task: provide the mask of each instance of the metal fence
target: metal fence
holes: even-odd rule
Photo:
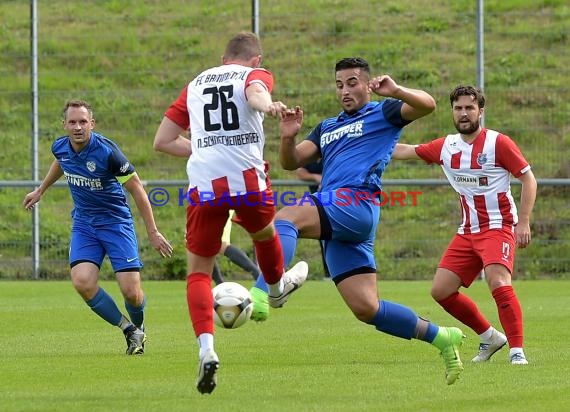
[[[51,163],[50,145],[60,132],[60,108],[68,97],[81,97],[93,102],[102,132],[120,142],[144,179],[162,182],[185,178],[183,164],[153,153],[150,145],[163,111],[188,79],[205,67],[217,64],[229,33],[252,28],[252,2],[246,0],[154,2],[114,2],[110,1],[66,2],[54,7],[51,2],[37,1],[37,68],[31,62],[31,1],[0,1],[0,192],[0,278],[29,278],[32,273],[32,227],[29,213],[23,211],[20,204],[34,177],[30,153],[37,149],[39,176],[43,176]],[[389,73],[406,85],[425,89],[438,99],[438,111],[407,128],[402,140],[417,143],[451,131],[447,95],[454,84],[478,82],[478,10],[473,0],[447,1],[417,0],[413,11],[397,2],[353,2],[292,0],[288,2],[256,2],[260,7],[254,14],[265,47],[264,60],[276,76],[275,95],[286,102],[304,106],[307,127],[337,112],[331,75],[335,60],[356,54],[369,59],[375,72]],[[517,140],[541,182],[533,220],[534,244],[528,249],[519,251],[516,270],[517,277],[568,277],[570,273],[569,189],[566,181],[570,176],[570,129],[568,97],[570,93],[570,10],[556,2],[519,1],[514,7],[510,2],[490,2],[484,9],[485,90],[488,98],[486,122]],[[455,196],[442,180],[440,169],[394,161],[385,174],[391,190],[404,191],[423,191],[417,207],[385,207],[378,235],[377,257],[381,276],[392,278],[428,278],[458,223],[459,212]],[[67,190],[53,188],[39,207],[41,277],[66,277],[70,202]],[[147,275],[163,278],[183,272],[184,258],[164,263],[143,247]],[[182,240],[183,214],[178,221],[169,208],[156,208],[157,222],[164,222],[175,240]],[[293,178],[276,166],[277,139],[268,139],[267,157],[274,166],[273,181]],[[318,262],[315,242],[300,242],[300,256]],[[30,74],[37,70],[37,112],[32,114]],[[31,117],[37,114],[38,148],[33,148]],[[246,250],[249,246],[239,229],[234,233],[235,241]],[[276,126],[268,121],[268,135],[276,135]],[[420,47],[414,38],[422,38]]]
[[[387,194],[377,235],[376,255],[379,275],[386,279],[427,279],[431,277],[442,253],[457,228],[460,212],[457,197],[445,180],[433,179],[420,180],[389,179],[384,182],[384,190]],[[532,224],[533,240],[529,249],[518,249],[514,276],[521,279],[550,278],[567,278],[570,273],[570,209],[567,202],[570,197],[570,179],[541,179]],[[167,260],[160,259],[148,245],[142,222],[136,217],[145,276],[150,279],[181,279],[185,274],[185,254],[183,244],[185,217],[181,193],[186,189],[186,181],[145,181],[147,191],[152,194],[153,189],[159,188],[169,191],[168,200],[159,204],[154,200],[155,216],[160,228],[173,242],[176,248],[174,258]],[[40,278],[58,279],[67,277],[69,273],[67,255],[71,224],[69,213],[72,207],[66,184],[59,181],[40,204],[40,214],[56,218],[58,225],[40,226]],[[0,190],[9,190],[15,200],[13,205],[1,205],[2,214],[7,217],[0,222],[2,230],[17,228],[18,237],[0,242],[0,278],[12,278],[28,279],[32,277],[32,243],[30,215],[19,206],[24,196],[30,189],[30,182],[0,182]],[[312,262],[312,276],[317,278],[323,274],[316,241],[301,239],[298,250],[298,257]],[[285,193],[294,193],[299,199],[305,191],[304,182],[276,180],[274,190],[279,193],[278,206],[283,206]],[[232,232],[232,242],[252,255],[251,243],[243,230],[238,227]],[[235,268],[223,263],[222,268],[228,278],[243,276],[247,279],[250,275],[235,273]],[[112,271],[106,260],[102,269],[102,277],[112,277]],[[520,196],[518,181],[513,180],[513,193],[516,199]],[[176,219],[172,223],[172,210]],[[554,219],[552,211],[558,211]]]

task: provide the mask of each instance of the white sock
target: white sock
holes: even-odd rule
[[[490,340],[493,334],[494,328],[491,326],[490,328],[481,334],[479,335],[481,340],[481,342],[488,343]]]
[[[132,326],[132,324],[129,319],[127,319],[123,314],[118,325],[117,326],[124,332],[128,327]]]
[[[523,348],[519,347],[512,347],[514,348],[510,348],[509,355],[511,357],[515,354],[519,353],[520,354],[525,358]]]
[[[274,297],[279,296],[283,293],[284,287],[283,277],[277,283],[273,284],[268,284],[269,291],[269,295]]]
[[[209,333],[204,333],[200,334],[197,340],[198,340],[199,350],[199,358],[201,359],[204,355],[206,351],[210,349],[213,350],[214,348],[214,335]]]

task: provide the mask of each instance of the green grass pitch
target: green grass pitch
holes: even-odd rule
[[[443,363],[434,347],[419,341],[406,341],[382,334],[356,320],[343,303],[331,281],[310,281],[281,309],[272,311],[269,320],[262,325],[251,322],[236,330],[217,330],[216,347],[221,363],[216,390],[210,395],[200,395],[196,390],[197,346],[187,313],[184,282],[142,282],[148,297],[146,326],[149,337],[144,356],[128,357],[124,354],[126,344],[119,330],[106,324],[90,311],[68,282],[0,282],[0,411],[391,411],[561,411],[570,408],[569,281],[517,281],[515,286],[525,313],[526,354],[530,362],[529,366],[512,366],[507,361],[507,349],[502,349],[486,364],[471,364],[470,359],[477,351],[478,339],[473,332],[464,328],[467,338],[461,352],[465,367],[462,377],[455,385],[447,386],[444,379]],[[422,316],[442,325],[461,326],[430,299],[428,281],[380,281],[379,286],[381,296],[410,306]],[[499,326],[493,301],[483,282],[478,282],[466,292],[474,298],[493,324]],[[103,282],[104,287],[118,300],[119,294],[114,282]]]

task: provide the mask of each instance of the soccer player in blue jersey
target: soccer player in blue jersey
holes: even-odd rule
[[[286,267],[293,258],[299,237],[323,240],[327,266],[338,291],[357,319],[373,326],[379,331],[405,339],[419,339],[430,343],[440,350],[444,361],[447,384],[454,384],[463,369],[459,354],[464,335],[460,329],[451,327],[440,327],[420,317],[408,307],[378,297],[376,266],[374,256],[374,241],[380,214],[381,175],[386,167],[404,126],[432,112],[435,108],[435,101],[427,92],[400,86],[388,74],[371,78],[369,64],[361,58],[344,58],[335,65],[336,81],[336,94],[343,110],[336,116],[326,119],[317,125],[305,140],[296,143],[295,138],[302,125],[303,111],[299,108],[286,111],[281,120],[280,162],[285,169],[292,170],[321,158],[324,166],[320,192],[312,196],[312,201],[284,207],[277,213],[275,225],[280,236]],[[262,321],[266,290],[260,278],[252,290],[256,304],[255,318]],[[386,98],[381,101],[371,101],[371,92]]]
[[[164,257],[172,255],[172,246],[157,229],[149,200],[142,184],[133,166],[113,141],[93,131],[95,122],[90,104],[81,100],[72,100],[65,103],[63,125],[68,135],[59,138],[52,144],[52,152],[55,158],[40,186],[25,196],[23,206],[29,210],[39,201],[46,190],[62,176],[66,178],[74,204],[72,215],[73,222],[69,253],[72,283],[76,290],[95,313],[110,324],[119,327],[125,335],[128,355],[143,354],[146,337],[144,330],[144,313],[146,298],[141,287],[140,270],[143,265],[139,256],[133,219],[122,185],[126,188],[132,196],[145,224],[147,233],[152,246]],[[122,313],[113,299],[98,283],[100,267],[106,254],[109,258],[115,272],[129,318]]]

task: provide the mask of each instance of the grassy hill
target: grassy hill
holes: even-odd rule
[[[251,29],[251,1],[107,1],[71,2],[55,0],[39,4],[39,61],[40,177],[46,172],[51,161],[50,144],[62,131],[60,110],[67,98],[80,97],[93,102],[99,131],[119,142],[144,179],[185,179],[184,162],[151,151],[152,138],[163,113],[185,83],[204,68],[218,64],[228,37],[238,31]],[[334,94],[334,62],[339,58],[358,54],[370,61],[374,73],[389,73],[401,84],[430,91],[438,100],[437,112],[407,128],[402,140],[413,144],[452,132],[447,93],[458,83],[476,83],[476,9],[473,0],[446,1],[410,0],[379,1],[295,0],[287,2],[261,2],[259,27],[264,46],[264,64],[276,77],[274,97],[290,105],[300,104],[306,112],[305,131],[339,111]],[[570,67],[569,39],[570,9],[565,0],[485,1],[485,88],[488,100],[486,124],[511,136],[521,145],[538,178],[570,177],[570,124],[568,120]],[[0,5],[0,139],[0,180],[31,178],[29,2],[3,1]],[[419,208],[385,208],[379,237],[378,260],[386,277],[429,277],[458,220],[457,204],[449,188],[418,188],[424,191],[423,202]],[[568,256],[568,190],[541,188],[533,227],[539,247],[524,252],[519,276],[561,276],[570,271],[568,260],[561,267],[557,262],[560,256]],[[45,276],[64,276],[69,222],[69,196],[66,190],[53,189],[42,203],[42,248]],[[17,259],[29,254],[29,217],[19,207],[26,189],[0,189],[2,259]],[[155,212],[161,229],[177,244],[177,257],[164,266],[154,256],[143,239],[143,252],[149,276],[166,277],[184,274],[183,246],[184,214],[180,207],[161,207]],[[392,163],[384,178],[441,178],[441,170],[416,163]],[[294,175],[281,169],[277,161],[277,122],[267,119],[267,158],[272,165],[272,179],[291,179]],[[314,242],[302,241],[298,252],[319,270],[318,248]],[[235,243],[249,249],[241,229],[235,228]],[[14,269],[0,269],[0,276],[14,276]],[[225,271],[236,270],[222,261]],[[16,269],[17,274],[25,277],[27,272]]]

